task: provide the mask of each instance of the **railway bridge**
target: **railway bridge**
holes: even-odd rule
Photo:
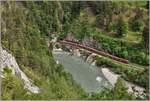
[[[60,40],[57,42],[63,45],[67,45],[72,46],[86,50],[87,50],[98,55],[99,55],[110,58],[117,61],[127,64],[129,63],[129,61],[125,59],[112,55],[106,52],[95,49],[88,46],[83,45],[77,42],[69,40]]]

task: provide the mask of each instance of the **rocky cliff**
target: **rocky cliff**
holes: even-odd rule
[[[19,67],[16,60],[15,61],[15,57],[11,54],[9,53],[1,47],[0,48],[1,52],[0,50],[0,59],[1,57],[0,61],[1,59],[0,64],[0,68],[1,66],[0,71],[0,75],[1,77],[5,77],[4,72],[4,68],[6,68],[6,67],[10,69],[11,69],[12,73],[12,75],[15,75],[19,77],[24,83],[24,88],[29,90],[30,92],[35,93],[39,93],[39,91],[40,91],[38,87],[34,85],[33,84],[30,80],[26,75]]]

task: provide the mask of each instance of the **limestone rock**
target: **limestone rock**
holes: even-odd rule
[[[11,69],[12,70],[12,74],[18,76],[19,76],[19,77],[24,83],[24,87],[30,91],[30,92],[35,93],[39,93],[40,90],[37,86],[33,85],[29,79],[26,75],[19,67],[14,57],[15,56],[11,56],[13,55],[9,53],[5,50],[1,48],[3,47],[0,47],[1,51],[0,52],[1,57],[0,55],[1,60],[0,58],[1,62],[0,60],[0,76],[3,77],[4,77],[3,70],[6,66],[7,67]]]

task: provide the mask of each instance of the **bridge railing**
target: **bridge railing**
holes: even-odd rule
[[[130,62],[128,60],[115,56],[105,52],[94,49],[88,46],[85,46],[81,44],[78,42],[74,42],[70,40],[62,40],[64,41],[59,41],[59,43],[63,44],[67,44],[73,46],[85,49],[86,50],[90,51],[99,55],[101,55],[107,57],[108,57],[117,61],[128,64]]]

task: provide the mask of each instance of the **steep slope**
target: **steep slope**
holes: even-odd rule
[[[7,50],[2,49],[2,47],[0,47],[1,49],[1,54],[0,52],[1,56],[1,63],[0,67],[1,65],[0,71],[2,75],[0,75],[0,76],[5,78],[5,75],[2,73],[6,72],[4,71],[6,67],[7,68],[11,69],[13,75],[19,76],[17,77],[20,78],[22,80],[23,80],[25,86],[23,86],[31,92],[34,93],[39,93],[39,88],[31,83],[30,79],[26,76],[26,75],[19,67],[15,59],[11,54],[6,51]]]
[[[29,78],[33,80],[33,83],[39,87],[41,93],[37,94],[29,93],[28,91],[24,91],[23,88],[19,82],[15,79],[10,80],[10,78],[15,78],[9,76],[5,78],[2,78],[2,99],[81,99],[85,94],[81,87],[76,84],[72,78],[70,74],[66,73],[61,65],[57,65],[54,60],[51,53],[52,52],[48,49],[45,38],[49,39],[49,36],[45,37],[48,33],[49,31],[58,29],[53,28],[59,21],[54,17],[56,17],[58,13],[55,13],[53,17],[53,11],[49,11],[48,12],[47,7],[52,7],[52,8],[48,10],[54,10],[54,12],[57,12],[57,9],[52,9],[55,8],[55,2],[50,3],[48,4],[45,2],[2,2],[2,23],[1,21],[2,29],[2,34],[1,32],[2,38],[2,47],[10,51],[15,58],[20,68]],[[22,88],[23,93],[18,94],[18,93],[20,89],[15,89],[19,87],[19,88]],[[12,89],[9,89],[9,86],[11,86]],[[52,20],[48,19],[51,17]],[[15,85],[11,85],[12,84],[17,84]],[[9,81],[10,83],[7,82]]]
[[[62,65],[56,64],[53,58],[51,50],[48,49],[47,45],[46,40],[51,40],[51,33],[58,33],[58,36],[64,38],[68,33],[72,32],[78,40],[82,42],[85,39],[91,38],[95,41],[93,47],[95,47],[120,57],[127,58],[132,61],[139,64],[148,66],[148,59],[149,54],[145,50],[143,47],[143,43],[133,45],[125,41],[130,40],[123,41],[116,37],[109,36],[104,32],[116,31],[117,27],[110,25],[115,25],[116,19],[120,17],[119,15],[128,16],[125,13],[127,9],[129,11],[129,19],[130,17],[130,11],[134,13],[134,10],[137,10],[142,7],[136,4],[137,7],[135,7],[134,3],[124,2],[87,2],[79,1],[75,2],[69,1],[65,2],[61,1],[35,1],[22,1],[24,2],[16,1],[18,2],[3,1],[1,7],[1,12],[2,16],[1,25],[2,47],[8,51],[9,50],[14,57],[20,68],[32,81],[40,90],[40,94],[34,94],[25,89],[22,81],[17,76],[9,75],[9,74],[4,78],[0,78],[2,81],[2,99],[8,99],[6,100],[17,99],[28,99],[33,100],[40,99],[44,100],[55,99],[96,99],[139,99],[141,98],[136,98],[131,94],[127,92],[123,82],[120,80],[116,83],[115,88],[111,90],[107,89],[99,93],[86,94],[81,87],[77,84],[75,82],[70,74],[65,72]],[[113,66],[114,71],[119,71],[118,73],[122,74],[124,78],[126,78],[132,81],[135,81],[144,86],[148,87],[148,70],[146,67],[142,75],[127,68],[123,69],[119,66],[114,65],[106,60],[102,59],[102,63]],[[145,3],[141,6],[145,9]],[[12,71],[6,69],[7,73],[8,72]],[[91,11],[89,12],[89,8],[86,7],[89,6]],[[144,99],[148,99],[147,95]],[[87,15],[91,12],[90,16]],[[123,23],[124,26],[127,22],[125,24]]]

